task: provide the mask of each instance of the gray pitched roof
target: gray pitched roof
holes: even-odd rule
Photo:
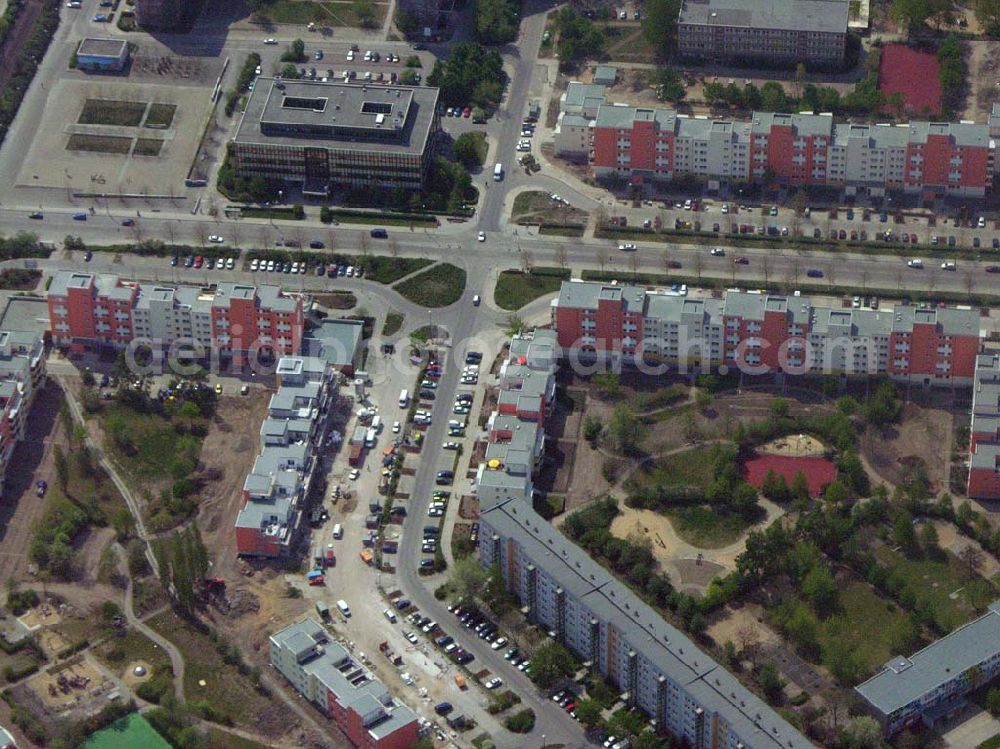
[[[888,715],[913,703],[937,687],[958,677],[970,668],[1000,654],[1000,602],[994,602],[985,614],[929,645],[908,658],[898,656],[887,663],[880,672],[857,687],[856,691],[883,714]]]

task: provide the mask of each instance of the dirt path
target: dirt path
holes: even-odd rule
[[[678,572],[677,561],[695,559],[701,554],[704,561],[715,563],[729,570],[735,569],[735,559],[744,550],[746,539],[750,531],[764,529],[784,514],[784,509],[767,499],[761,498],[759,503],[766,513],[764,518],[741,535],[739,540],[726,546],[714,549],[703,549],[692,545],[679,538],[668,517],[650,510],[637,510],[621,504],[620,513],[612,522],[611,533],[620,538],[626,538],[632,533],[649,537],[653,541],[652,548],[653,554],[662,565]]]
[[[147,625],[135,614],[133,602],[133,581],[124,563],[127,556],[124,550],[116,544],[116,549],[122,564],[121,572],[125,575],[128,581],[124,597],[124,612],[129,624],[165,651],[170,659],[174,677],[174,690],[177,700],[183,702],[185,698],[184,687],[184,679],[185,665],[183,657],[174,644],[164,638]]]

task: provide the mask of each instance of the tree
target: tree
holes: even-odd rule
[[[840,479],[836,479],[825,487],[823,498],[827,502],[836,505],[847,501],[849,495],[847,487]]]
[[[782,696],[785,683],[781,677],[777,668],[773,662],[767,662],[759,667],[755,676],[758,684],[768,700],[772,702],[779,702]]]
[[[893,524],[892,533],[892,540],[907,553],[912,552],[916,547],[916,534],[914,529],[912,516],[908,512],[904,511],[898,515]]]
[[[577,714],[577,718],[583,725],[589,729],[593,728],[600,724],[602,720],[601,713],[601,708],[596,701],[586,698],[580,701],[576,710]]]
[[[485,151],[485,143],[482,134],[477,132],[465,132],[458,136],[453,147],[453,154],[456,160],[457,160],[469,169],[473,169],[482,165]]]
[[[641,23],[642,32],[647,41],[654,47],[659,55],[666,56],[674,36],[680,8],[680,0],[647,0],[643,9],[644,17]]]
[[[603,428],[602,421],[596,416],[590,415],[584,420],[583,431],[585,439],[593,445],[599,438]]]
[[[759,633],[756,627],[749,623],[744,623],[736,632],[737,643],[739,647],[739,653],[740,657],[750,661],[753,667],[756,667],[756,661],[760,646],[761,640]]]
[[[771,404],[770,408],[772,416],[779,419],[788,418],[790,411],[790,406],[787,400],[779,397],[774,399]]]
[[[787,502],[790,497],[790,491],[784,475],[769,469],[761,485],[761,493],[767,498],[775,502]]]
[[[506,318],[504,332],[509,337],[519,335],[525,331],[527,326],[523,319],[513,313]]]
[[[66,494],[69,478],[69,465],[65,453],[60,445],[55,445],[53,452],[53,457],[61,490]]]
[[[669,67],[663,67],[656,71],[653,76],[652,85],[661,101],[677,102],[685,98],[686,94],[686,90],[683,79],[676,69]]]
[[[594,375],[592,379],[593,384],[597,387],[599,396],[604,399],[610,400],[617,397],[620,393],[620,377],[617,373],[611,372],[602,372]]]
[[[476,601],[482,593],[487,581],[487,573],[473,556],[455,560],[451,568],[450,585],[453,601],[459,604],[465,605]]]
[[[817,564],[812,567],[803,580],[802,585],[802,591],[818,615],[822,618],[826,618],[836,609],[838,601],[838,594],[836,582],[828,567],[822,564]]]
[[[711,407],[713,400],[711,393],[704,389],[699,388],[695,394],[695,402],[697,407],[700,412],[705,413]]]
[[[491,611],[500,616],[513,607],[514,601],[507,589],[499,564],[494,564],[488,571],[486,583],[483,589],[481,600]]]
[[[561,679],[573,675],[578,665],[575,658],[565,647],[558,643],[550,641],[544,644],[536,650],[531,659],[535,681],[544,689],[551,687]]]
[[[869,716],[859,716],[853,718],[843,727],[842,732],[844,743],[848,749],[879,749],[882,745],[882,729],[876,720]]]
[[[794,474],[790,487],[791,498],[796,501],[803,502],[808,501],[811,497],[807,478],[803,472],[800,470]]]
[[[557,51],[561,64],[570,63],[585,59],[599,57],[603,49],[606,40],[604,30],[579,13],[569,7],[564,7],[556,14],[555,23],[558,35]]]
[[[629,404],[621,403],[614,410],[607,427],[607,432],[611,443],[618,452],[628,454],[637,452],[645,436],[646,428]]]
[[[993,687],[988,690],[986,695],[985,704],[986,709],[994,716],[1000,715],[1000,688]]]
[[[979,548],[972,544],[971,543],[958,553],[958,558],[966,568],[968,577],[972,579],[976,577],[982,564],[983,555]]]
[[[933,555],[939,551],[939,536],[934,524],[928,521],[921,525],[919,536],[921,546],[928,555]]]

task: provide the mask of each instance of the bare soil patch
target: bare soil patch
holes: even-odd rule
[[[809,435],[799,434],[797,435],[790,435],[773,440],[760,446],[756,452],[763,454],[800,457],[824,455],[827,449],[823,443]]]
[[[932,494],[948,489],[948,473],[953,433],[953,416],[943,409],[926,407],[911,402],[904,405],[899,423],[885,430],[867,429],[861,438],[862,455],[876,472],[885,480],[895,484],[901,482],[916,460],[923,461]]]

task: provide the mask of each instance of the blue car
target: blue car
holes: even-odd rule
[[[79,212],[74,214],[72,218],[77,221],[87,221],[87,213],[83,212]]]
[[[450,703],[446,702],[442,702],[435,706],[434,710],[437,714],[442,716],[446,715],[452,711],[453,707]]]

